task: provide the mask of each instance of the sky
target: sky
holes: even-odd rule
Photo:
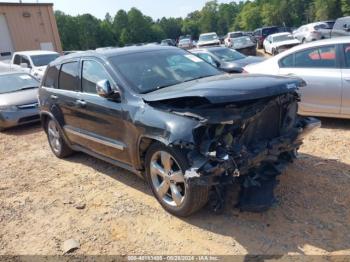
[[[119,9],[129,10],[132,7],[136,7],[146,15],[150,16],[154,19],[165,17],[184,17],[191,12],[202,8],[208,0],[38,0],[39,3],[49,2],[54,3],[54,10],[60,10],[71,15],[75,15],[89,13],[99,18],[103,19],[108,11],[113,17]],[[234,0],[219,0],[218,3],[228,3]],[[31,2],[36,2],[36,0],[23,0],[22,3]],[[20,2],[17,0],[8,0],[6,1],[0,1],[1,2]]]

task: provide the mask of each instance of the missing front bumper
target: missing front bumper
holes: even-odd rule
[[[236,183],[239,183],[241,188],[238,206],[241,210],[255,212],[265,211],[276,202],[274,195],[274,189],[277,183],[277,178],[293,160],[296,156],[296,152],[300,147],[305,136],[321,126],[321,122],[317,119],[309,117],[299,118],[297,125],[284,135],[256,145],[249,150],[233,155],[222,153],[214,155],[204,156],[196,151],[189,154],[193,166],[185,172],[185,179],[188,184],[194,186],[220,187]]]

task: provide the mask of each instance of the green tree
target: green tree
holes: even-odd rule
[[[261,10],[257,4],[253,2],[247,1],[244,5],[236,20],[234,25],[234,29],[249,30],[254,30],[254,29],[262,26]]]
[[[218,4],[216,0],[212,1],[207,2],[201,11],[200,26],[201,32],[210,32],[214,31],[214,33],[217,29],[218,17]]]
[[[167,38],[176,39],[182,34],[182,19],[171,18],[167,18],[163,17],[159,22],[159,24],[161,27]]]
[[[113,21],[112,25],[112,29],[114,33],[114,37],[117,39],[119,39],[123,30],[123,29],[127,28],[128,24],[128,16],[125,10],[119,10],[116,14]]]
[[[348,0],[341,0],[341,7],[342,15],[345,16],[350,16],[350,1]]]

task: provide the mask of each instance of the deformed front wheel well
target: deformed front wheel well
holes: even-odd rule
[[[148,150],[151,145],[158,142],[159,144],[159,141],[155,139],[147,137],[142,137],[139,142],[138,148],[138,152],[140,168],[143,170],[145,169],[145,157]]]

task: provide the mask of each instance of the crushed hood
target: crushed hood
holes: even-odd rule
[[[143,95],[143,99],[148,102],[152,102],[182,98],[205,98],[212,104],[244,101],[279,95],[290,92],[296,91],[298,87],[303,84],[303,79],[278,76],[258,75],[250,75],[246,74],[236,75],[223,74],[217,76],[209,77],[184,83],[179,84],[169,87],[157,90]]]

